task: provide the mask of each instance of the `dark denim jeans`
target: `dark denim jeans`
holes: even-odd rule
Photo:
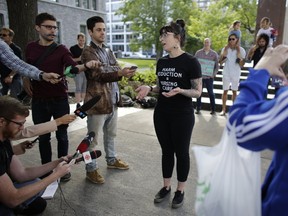
[[[210,100],[211,111],[215,111],[215,95],[213,89],[214,85],[213,87],[214,79],[212,78],[206,78],[208,79],[204,78],[206,79],[202,79],[202,88],[206,87],[206,89],[207,89]],[[198,110],[201,110],[201,95],[198,99],[197,97],[197,105],[196,109]]]
[[[32,98],[32,117],[34,124],[44,123],[51,120],[51,116],[55,119],[70,113],[70,109],[69,105],[68,98],[64,98],[46,99],[38,99]],[[52,152],[50,140],[51,140],[51,133],[50,133],[39,136],[39,147],[42,165],[49,162],[52,161]],[[57,149],[58,151],[58,158],[68,155],[68,138],[67,131],[68,125],[59,125],[56,132],[56,136],[58,143]]]

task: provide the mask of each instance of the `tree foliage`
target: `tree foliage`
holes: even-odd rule
[[[228,35],[229,29],[234,21],[237,20],[241,21],[241,31],[242,35],[241,40],[241,44],[244,48],[248,48],[255,38],[253,34],[255,29],[256,15],[257,7],[256,0],[219,0],[217,1],[212,1],[211,4],[207,10],[196,13],[196,11],[190,18],[191,24],[188,29],[188,33],[191,37],[195,37],[202,41],[207,37],[211,38],[212,42],[212,47],[215,51],[220,52],[227,42]]]
[[[207,10],[200,10],[194,0],[148,0],[144,1],[140,0],[126,0],[124,6],[116,13],[124,16],[123,21],[127,23],[131,23],[131,30],[138,33],[131,42],[131,46],[134,52],[140,48],[144,49],[150,49],[154,43],[157,53],[157,57],[162,56],[163,51],[159,41],[159,29],[164,25],[170,21],[179,18],[185,20],[187,29],[187,42],[185,48],[186,51],[193,53],[203,46],[203,39],[207,37],[211,38],[212,40],[213,49],[218,52],[226,45],[230,25],[236,20],[240,20],[242,24],[241,28],[242,34],[241,40],[243,45],[248,47],[254,39],[253,34],[255,30],[256,15],[257,9],[257,0],[211,0],[211,4]]]
[[[131,30],[138,33],[136,34],[131,41],[131,47],[132,51],[136,51],[141,47],[144,49],[150,49],[154,43],[156,50],[161,50],[160,44],[158,39],[159,35],[158,30],[167,22],[167,16],[168,8],[164,5],[168,5],[168,0],[149,0],[145,1],[139,0],[130,0],[125,2],[124,7],[120,8],[117,14],[121,14],[124,16],[123,21],[127,23],[131,22]]]

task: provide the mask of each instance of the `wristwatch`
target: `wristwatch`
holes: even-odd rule
[[[44,72],[40,72],[39,76],[39,80],[42,81],[43,80],[43,76]]]

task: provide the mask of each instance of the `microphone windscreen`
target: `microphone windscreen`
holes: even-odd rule
[[[96,159],[100,157],[102,154],[103,153],[99,150],[94,150],[96,151],[91,151],[90,154],[92,159]]]
[[[76,151],[79,150],[80,153],[82,153],[86,151],[87,151],[88,148],[93,140],[95,136],[95,132],[91,131],[92,132],[89,132],[81,142],[77,148]]]
[[[79,109],[80,109],[84,112],[88,111],[90,109],[100,100],[101,96],[99,95],[98,95],[94,97],[82,105]]]
[[[92,141],[91,138],[94,139],[95,135],[95,133],[96,132],[92,131],[88,133],[87,139],[88,139]]]
[[[91,159],[95,159],[99,158],[102,154],[103,153],[99,150],[93,150],[95,151],[90,151],[90,153]],[[77,163],[83,161],[84,161],[84,157],[82,156],[81,158],[77,158],[75,161],[75,163]]]

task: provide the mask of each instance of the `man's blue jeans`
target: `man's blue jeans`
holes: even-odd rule
[[[44,99],[32,99],[32,117],[34,124],[45,123],[43,122],[51,121],[51,116],[55,119],[70,113],[70,109],[67,96],[66,98]],[[43,135],[39,136],[39,147],[42,165],[49,162],[52,161],[52,150],[50,141],[51,139],[51,132]],[[58,151],[58,158],[68,155],[68,138],[67,131],[68,125],[59,125],[56,132],[56,136],[58,143],[57,149]]]
[[[215,95],[213,90],[214,86],[213,87],[214,79],[212,78],[206,78],[202,79],[202,90],[205,86],[206,88],[207,89],[210,101],[211,110],[212,112],[215,111]],[[197,105],[196,109],[199,110],[201,110],[201,95],[198,99],[197,97]]]
[[[95,147],[99,142],[99,137],[101,132],[103,132],[103,138],[104,148],[106,155],[106,160],[107,164],[109,164],[114,163],[116,158],[115,145],[115,140],[117,133],[118,108],[117,106],[114,106],[114,109],[112,113],[108,114],[92,115],[88,115],[87,117],[87,121],[88,133],[92,131],[96,132],[95,133],[95,137],[92,143],[89,147],[89,150],[93,150]],[[95,158],[91,163],[87,164],[86,167],[87,172],[91,172],[97,169],[97,164]]]

